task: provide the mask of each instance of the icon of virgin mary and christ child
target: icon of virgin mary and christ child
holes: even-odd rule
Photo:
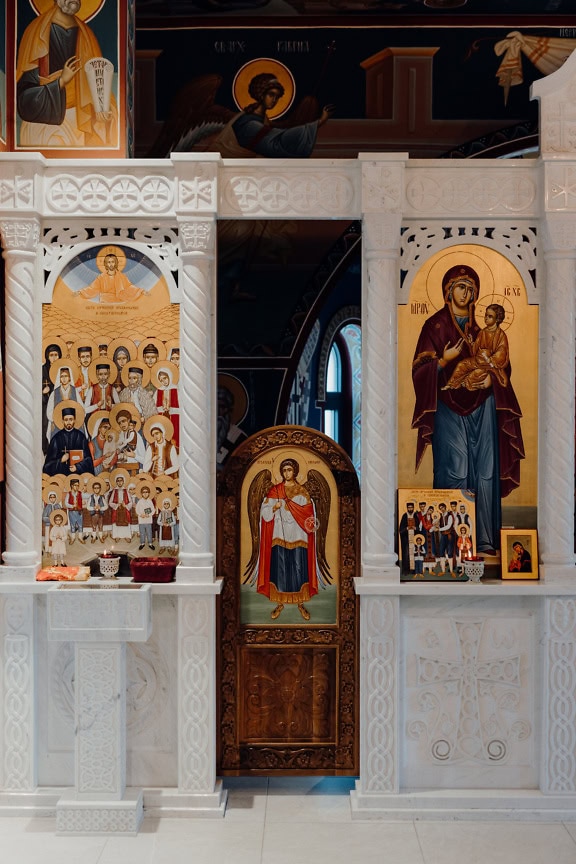
[[[271,471],[265,469],[256,474],[249,487],[247,498],[248,515],[252,541],[251,556],[244,572],[244,584],[256,585],[256,591],[275,604],[270,616],[275,621],[287,604],[295,604],[304,620],[310,621],[310,613],[304,604],[318,593],[319,588],[328,587],[332,580],[325,550],[326,534],[330,511],[330,489],[326,479],[318,470],[310,469],[303,484],[299,481],[300,467],[296,458],[284,458],[279,465],[280,482],[273,483]]]

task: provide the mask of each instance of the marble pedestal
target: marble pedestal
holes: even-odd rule
[[[73,642],[75,659],[75,785],[73,790],[67,790],[57,803],[57,833],[64,834],[109,833],[136,834],[143,817],[143,790],[126,789],[126,642],[147,642],[152,630],[150,585],[125,585],[106,591],[99,583],[60,585],[47,593],[48,640]]]

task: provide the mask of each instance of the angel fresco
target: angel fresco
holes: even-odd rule
[[[244,571],[244,584],[256,585],[257,592],[276,604],[271,613],[272,621],[279,617],[286,604],[296,604],[303,619],[309,622],[311,614],[304,604],[317,594],[320,587],[328,587],[333,581],[326,555],[326,535],[330,513],[331,495],[327,479],[318,471],[310,468],[304,485],[299,482],[300,465],[294,458],[286,458],[279,464],[281,482],[274,484],[270,470],[264,469],[255,475],[248,490],[247,503],[252,546],[250,559]]]
[[[296,110],[292,125],[271,124],[288,111],[294,99],[295,87],[293,76],[284,65],[274,60],[253,60],[241,68],[234,81],[233,92],[239,112],[215,103],[216,94],[223,80],[219,75],[207,75],[192,79],[177,95],[168,118],[149,155],[155,157],[167,156],[171,152],[186,152],[194,150],[217,152],[227,158],[271,157],[276,158],[305,158],[310,156],[315,146],[318,130],[332,115],[333,107],[327,104],[320,112],[316,98],[306,97]]]

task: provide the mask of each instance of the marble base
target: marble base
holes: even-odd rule
[[[227,803],[228,791],[224,789],[222,781],[218,779],[213,793],[189,793],[167,788],[144,790],[145,812],[147,817],[175,817],[220,819],[224,817]]]
[[[117,801],[88,799],[80,796],[71,788],[59,800],[56,809],[56,834],[61,835],[82,835],[107,834],[136,835],[141,824],[144,814],[142,789],[127,789],[122,799]]]
[[[363,793],[358,782],[355,790],[350,791],[352,820],[472,820],[544,822],[576,821],[576,795],[544,795],[536,790],[432,790],[398,793]]]

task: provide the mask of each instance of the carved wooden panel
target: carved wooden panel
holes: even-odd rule
[[[358,753],[359,676],[358,671],[358,608],[352,580],[359,574],[359,488],[354,468],[344,451],[324,434],[300,427],[286,426],[271,428],[248,439],[232,455],[218,485],[218,576],[224,579],[219,608],[219,652],[218,663],[219,713],[218,770],[219,774],[291,774],[355,775],[359,772]],[[265,598],[264,614],[246,605],[245,552],[242,543],[242,525],[246,526],[246,477],[253,476],[255,464],[270,454],[272,464],[278,465],[277,450],[286,447],[301,465],[315,465],[329,475],[333,488],[331,510],[338,547],[330,562],[337,595],[333,616],[322,620],[317,606],[331,591],[322,591],[305,602],[310,618],[301,617],[295,605],[287,605],[276,618],[271,613],[275,603]]]
[[[266,742],[288,741],[292,744],[319,741],[334,742],[336,729],[334,709],[336,697],[336,651],[334,647],[255,648],[243,646],[240,651],[240,673],[244,686],[238,706],[239,738],[242,744]]]

